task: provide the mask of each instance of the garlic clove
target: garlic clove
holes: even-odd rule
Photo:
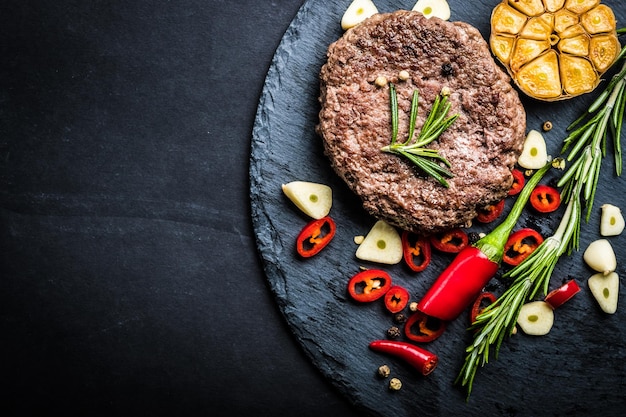
[[[328,215],[332,206],[332,189],[326,185],[317,183],[301,181],[294,181],[287,184],[282,184],[282,189],[284,193],[302,212],[315,219],[320,219]]]
[[[519,166],[526,169],[541,169],[548,161],[548,157],[546,143],[542,134],[536,130],[530,130],[528,133],[524,142],[523,149],[518,161]]]
[[[354,0],[347,8],[341,20],[341,27],[345,30],[349,29],[357,25],[369,17],[379,12],[372,0]]]
[[[402,260],[403,254],[401,237],[395,228],[380,219],[374,225],[356,251],[356,257],[361,260],[385,264],[397,264]]]
[[[625,225],[625,221],[620,208],[616,206],[609,204],[605,204],[601,206],[601,210],[600,233],[603,236],[616,236],[622,233],[624,229]]]
[[[517,323],[524,333],[535,336],[540,336],[549,333],[554,323],[554,314],[553,309],[550,304],[544,301],[534,301],[523,305],[521,309],[518,318]]]
[[[414,6],[412,10],[417,11],[423,14],[426,18],[437,17],[443,20],[448,20],[451,14],[449,5],[446,0],[418,0]]]
[[[593,296],[596,300],[603,311],[608,314],[612,314],[616,312],[618,303],[619,285],[619,278],[617,273],[612,272],[607,275],[600,273],[592,275],[588,280],[588,286]]]
[[[607,275],[615,270],[617,266],[616,256],[610,242],[606,239],[599,239],[590,243],[583,255],[583,258],[589,267],[596,271]]]

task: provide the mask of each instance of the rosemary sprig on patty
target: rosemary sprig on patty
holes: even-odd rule
[[[391,153],[405,157],[418,167],[422,172],[433,177],[442,185],[447,188],[449,186],[446,179],[452,177],[453,173],[448,169],[451,165],[447,159],[439,154],[438,150],[424,147],[440,136],[457,118],[458,114],[446,118],[450,105],[447,95],[439,94],[436,98],[430,111],[417,137],[413,140],[415,132],[419,101],[419,95],[417,89],[413,92],[410,115],[408,136],[405,142],[398,142],[398,123],[399,115],[397,95],[395,85],[389,83],[391,115],[392,135],[391,144],[381,148],[383,152]]]

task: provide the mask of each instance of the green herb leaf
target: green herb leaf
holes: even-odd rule
[[[568,128],[569,134],[563,141],[562,154],[572,145],[567,160],[572,162],[557,184],[562,190],[563,199],[567,202],[567,206],[556,232],[549,237],[529,256],[521,263],[503,275],[514,279],[512,284],[498,299],[480,313],[470,328],[473,332],[473,341],[466,349],[465,361],[456,379],[455,383],[465,386],[469,397],[478,368],[488,362],[491,350],[497,357],[501,344],[505,338],[511,335],[523,304],[531,300],[541,291],[545,297],[548,291],[551,276],[561,256],[578,249],[584,204],[587,210],[586,218],[588,222],[595,196],[603,158],[606,153],[606,140],[610,133],[613,138],[613,149],[615,156],[616,173],[620,176],[622,167],[620,140],[626,100],[626,61],[621,70],[612,79],[603,91],[582,116],[575,120]],[[626,46],[619,55],[617,62],[626,57]]]
[[[422,172],[434,178],[445,187],[449,186],[445,178],[452,178],[453,174],[448,168],[452,165],[436,150],[424,147],[437,139],[458,117],[458,113],[447,118],[447,114],[451,106],[446,95],[438,95],[418,135],[414,140],[419,101],[419,95],[417,89],[413,93],[410,114],[408,138],[403,142],[398,142],[398,127],[399,115],[397,93],[394,83],[389,83],[391,115],[392,136],[390,145],[383,147],[381,151],[395,154],[404,157],[410,161]]]

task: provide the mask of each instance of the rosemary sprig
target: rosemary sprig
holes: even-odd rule
[[[557,186],[564,186],[563,191],[564,196],[569,195],[575,183],[582,182],[584,186],[583,198],[587,208],[586,221],[590,219],[602,159],[606,154],[606,142],[609,131],[613,139],[613,147],[616,173],[619,177],[622,172],[621,131],[626,103],[626,60],[620,71],[614,75],[608,85],[583,115],[568,126],[569,135],[564,139],[562,153],[566,151],[570,145],[574,144],[566,160],[571,161],[578,156],[576,160],[568,169],[559,181]],[[623,58],[626,54],[626,47],[624,47],[619,56]],[[582,156],[578,155],[582,151]]]
[[[514,279],[512,285],[491,305],[480,313],[470,328],[474,332],[472,341],[466,349],[465,361],[454,383],[466,386],[468,399],[471,393],[473,382],[478,369],[487,363],[493,349],[496,359],[502,343],[513,331],[522,305],[536,296],[541,289],[543,295],[547,294],[552,273],[561,256],[578,249],[582,217],[582,203],[587,205],[586,219],[588,222],[598,182],[603,158],[606,154],[606,139],[609,131],[613,138],[616,172],[620,176],[622,168],[620,138],[626,100],[626,61],[621,68],[586,112],[568,127],[569,134],[563,141],[562,154],[572,145],[567,161],[574,161],[565,172],[557,184],[562,190],[563,199],[567,202],[567,207],[555,233],[548,237],[527,259],[503,275]],[[620,53],[617,62],[626,57],[626,46]]]
[[[403,142],[398,142],[398,127],[399,113],[396,89],[394,83],[389,83],[391,115],[392,136],[390,145],[385,146],[380,150],[405,157],[418,167],[421,171],[434,178],[445,187],[449,186],[445,178],[451,178],[454,174],[448,169],[451,165],[436,149],[424,148],[440,136],[457,118],[458,114],[446,117],[451,106],[446,95],[439,94],[436,98],[430,111],[415,140],[414,139],[419,102],[419,95],[417,89],[413,92],[409,122],[409,130],[407,139]]]
[[[500,347],[505,338],[511,335],[516,324],[520,310],[524,303],[536,296],[539,288],[546,294],[551,275],[561,255],[567,251],[572,240],[577,238],[580,228],[579,218],[581,209],[578,193],[571,193],[566,210],[558,228],[554,235],[547,238],[528,258],[504,275],[514,278],[514,282],[496,301],[481,312],[469,329],[475,331],[472,343],[467,347],[465,360],[455,382],[467,387],[467,396],[470,396],[474,379],[478,369],[488,363],[492,348],[497,360]]]

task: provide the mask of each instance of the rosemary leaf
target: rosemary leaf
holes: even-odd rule
[[[457,119],[458,113],[447,118],[447,114],[451,106],[447,97],[440,94],[436,98],[427,117],[423,124],[417,136],[414,140],[419,102],[419,95],[417,89],[413,92],[409,119],[408,136],[404,142],[398,140],[399,111],[397,93],[394,83],[389,83],[392,136],[390,144],[381,148],[381,151],[395,154],[404,157],[414,164],[419,170],[438,181],[443,187],[450,187],[445,178],[451,178],[454,174],[448,169],[451,165],[447,159],[439,154],[438,150],[424,147],[439,137]]]

